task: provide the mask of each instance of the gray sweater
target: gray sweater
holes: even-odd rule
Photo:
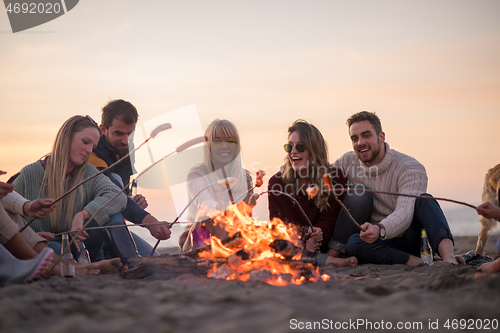
[[[74,211],[75,214],[84,209],[93,215],[105,204],[121,190],[107,177],[102,174],[87,182],[81,186],[82,190],[77,196]],[[41,194],[40,190],[45,170],[39,161],[27,166],[22,169],[19,176],[15,179],[14,184],[15,191],[29,200],[34,200],[38,198],[46,198],[47,194]],[[126,196],[122,193],[96,215],[95,220],[99,225],[103,225],[108,221],[110,216],[122,211],[126,205]],[[34,230],[38,232],[43,231],[57,233],[65,231],[63,227],[52,229],[50,225],[50,218],[34,221],[31,225]],[[82,179],[86,179],[99,172],[94,166],[87,164],[83,169]]]
[[[369,167],[364,163],[360,161],[354,152],[349,152],[340,157],[333,165],[342,169],[348,178],[351,185],[362,184],[368,188],[374,190],[403,193],[406,194],[419,195],[426,192],[428,180],[424,166],[415,159],[392,149],[385,142],[386,153],[383,159],[379,164]],[[415,198],[406,197],[383,194],[373,194],[373,210],[370,223],[382,223],[386,230],[385,240],[400,236],[405,232],[412,222],[413,218]],[[367,221],[357,221],[361,224]]]

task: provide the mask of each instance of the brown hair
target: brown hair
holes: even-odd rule
[[[107,129],[112,125],[113,119],[118,119],[122,121],[128,125],[137,123],[138,119],[138,114],[137,110],[130,102],[119,99],[117,100],[113,100],[107,103],[102,109],[102,117],[101,122]]]
[[[382,127],[381,122],[378,116],[374,112],[362,111],[357,113],[356,113],[351,116],[348,118],[346,123],[349,129],[352,124],[363,121],[369,121],[374,128],[376,132],[377,135],[381,133],[382,131]]]
[[[322,184],[323,180],[323,174],[329,172],[328,149],[327,144],[319,130],[313,125],[302,119],[297,119],[288,129],[288,137],[294,132],[298,132],[301,141],[310,152],[310,164],[307,171],[311,182],[318,186],[319,188],[323,188]],[[285,159],[285,164],[283,168],[283,180],[286,184],[285,188],[289,189],[293,193],[289,193],[294,195],[297,191],[297,175],[290,162],[288,155]],[[328,193],[321,193],[314,198],[316,206],[322,211],[328,208]]]

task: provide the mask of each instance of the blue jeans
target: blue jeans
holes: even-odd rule
[[[411,224],[402,236],[385,240],[377,239],[374,243],[370,244],[361,240],[359,233],[351,236],[346,245],[346,253],[351,256],[356,256],[360,263],[389,264],[406,264],[410,258],[410,254],[419,257],[420,255],[421,231],[422,227],[426,229],[430,244],[435,253],[437,253],[438,244],[445,238],[449,238],[453,241],[452,235],[445,217],[442,210],[436,200],[420,199],[416,199],[413,220]],[[431,197],[428,193],[421,195]]]
[[[364,192],[362,193],[348,193],[344,198],[343,202],[353,218],[361,225],[370,220],[373,203],[373,197],[371,193]],[[359,234],[359,228],[353,224],[353,223],[342,208],[336,222],[333,234],[328,244],[329,248],[337,250],[345,254],[345,246],[350,236],[357,233]]]
[[[105,258],[102,249],[105,242],[105,238],[103,230],[88,230],[89,237],[84,242],[90,256],[91,261],[98,261]],[[144,256],[149,256],[153,248],[151,245],[135,234],[131,233],[139,255]],[[132,241],[129,241],[130,237],[126,228],[115,228],[115,237],[119,237],[119,240],[126,245],[133,247]],[[121,213],[118,213],[111,216],[109,221],[103,226],[124,225],[125,223]],[[55,251],[56,255],[61,253],[61,243],[56,241],[50,241],[49,246]],[[97,227],[98,225],[95,221],[91,221],[86,227]],[[73,255],[76,259],[79,257],[75,247],[73,245],[72,249]],[[154,255],[159,255],[156,251]]]
[[[139,236],[132,232],[131,233],[134,241],[136,245],[138,251],[141,257],[144,256],[150,256],[153,249],[153,247],[146,241]],[[153,256],[159,256],[159,254],[155,249]]]
[[[343,203],[352,216],[360,225],[369,220],[372,210],[372,205],[373,197],[371,193],[364,192],[362,193],[349,193],[345,195]],[[328,244],[329,248],[337,250],[345,254],[345,245],[350,236],[356,233],[359,233],[359,228],[356,227],[348,217],[344,210],[341,209],[336,221],[333,234]],[[315,259],[318,266],[323,266],[328,258],[328,253],[317,253]]]

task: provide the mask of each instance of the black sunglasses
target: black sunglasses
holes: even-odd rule
[[[290,153],[291,153],[294,146],[295,146],[296,150],[301,153],[305,151],[306,147],[304,144],[295,144],[297,145],[289,144],[284,144],[284,148],[285,152]]]

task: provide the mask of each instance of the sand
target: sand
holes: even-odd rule
[[[493,328],[500,318],[500,274],[480,281],[472,279],[477,266],[434,265],[411,268],[400,265],[389,266],[368,264],[352,268],[325,267],[324,271],[336,277],[332,281],[275,287],[263,283],[215,280],[191,275],[184,275],[166,281],[154,276],[139,280],[124,280],[117,275],[105,276],[91,276],[68,279],[53,277],[27,284],[0,286],[0,332],[257,332],[279,332],[312,331],[305,328],[337,332],[342,326],[361,332],[376,328],[380,331],[397,331],[397,324],[413,328],[407,331],[429,331],[429,325],[439,328],[433,331],[455,331],[445,327],[447,320],[449,325],[464,323],[468,325],[481,325]],[[456,253],[463,253],[475,247],[476,237],[458,237],[455,242]],[[490,240],[486,251],[495,257],[494,240]]]

